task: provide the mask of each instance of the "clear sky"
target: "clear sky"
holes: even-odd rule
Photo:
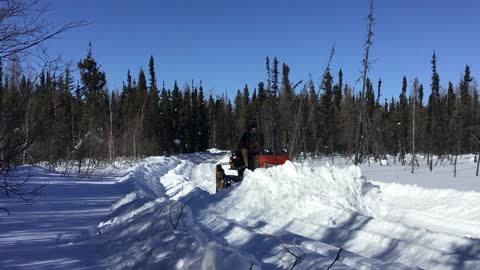
[[[291,67],[291,81],[307,80],[311,76],[318,86],[327,62],[331,47],[335,44],[336,50],[332,67],[335,78],[339,68],[343,69],[345,81],[359,90],[361,86],[357,80],[360,76],[363,45],[366,35],[369,0],[155,0],[48,0],[50,9],[49,20],[58,24],[81,19],[92,21],[91,25],[67,33],[50,44],[53,53],[61,53],[66,57],[76,61],[85,56],[90,40],[93,45],[94,56],[107,74],[109,89],[120,89],[128,70],[136,77],[141,66],[147,71],[149,56],[154,55],[158,79],[171,88],[175,79],[181,85],[202,80],[207,93],[220,94],[227,91],[231,99],[237,90],[248,84],[251,90],[261,81],[266,81],[265,58],[277,56],[280,62],[285,62]],[[416,75],[424,85],[429,95],[431,68],[430,62],[433,50],[437,52],[439,72],[442,86],[446,86],[449,80],[457,84],[466,64],[470,65],[474,77],[480,76],[480,0],[374,0],[374,14],[375,20],[370,77],[375,83],[380,77],[383,82],[384,97],[398,96],[401,88],[402,76],[406,75],[410,85]]]

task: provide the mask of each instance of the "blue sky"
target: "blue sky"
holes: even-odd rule
[[[290,65],[292,81],[306,80],[311,76],[315,82],[319,83],[332,46],[337,46],[332,68],[335,78],[339,68],[343,69],[345,81],[359,90],[362,86],[356,80],[360,77],[361,63],[367,23],[369,0],[338,0],[334,1],[304,0],[186,0],[166,1],[127,0],[123,1],[101,0],[48,0],[50,9],[49,18],[53,23],[61,24],[73,20],[85,19],[94,22],[90,25],[67,33],[49,44],[53,53],[60,53],[76,62],[86,54],[88,42],[92,42],[94,56],[107,74],[109,89],[120,89],[129,68],[136,77],[140,67],[147,69],[150,55],[154,55],[158,79],[171,88],[175,79],[181,85],[202,80],[207,93],[218,94],[228,92],[230,98],[247,83],[252,91],[260,81],[266,81],[265,58],[277,56],[280,61]],[[375,83],[380,77],[383,82],[384,97],[399,96],[402,78],[405,74],[410,84],[415,76],[429,89],[431,73],[431,58],[433,50],[437,52],[439,72],[442,86],[446,86],[449,80],[457,84],[466,64],[470,65],[474,78],[480,74],[480,37],[477,33],[480,26],[480,1],[470,0],[409,0],[399,1],[375,0],[374,5],[375,26],[371,56],[373,61],[370,76]]]

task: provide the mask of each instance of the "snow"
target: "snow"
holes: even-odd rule
[[[118,163],[111,167],[99,168],[91,178],[83,178],[36,166],[20,166],[14,173],[18,178],[30,176],[29,185],[46,184],[42,194],[29,204],[12,197],[0,197],[0,207],[6,207],[12,212],[11,216],[3,215],[0,220],[0,265],[5,269],[273,269],[327,269],[339,253],[339,258],[330,269],[480,269],[480,178],[475,176],[476,165],[471,155],[458,158],[457,178],[453,178],[453,168],[449,161],[438,159],[431,173],[423,156],[419,160],[420,166],[413,175],[407,163],[404,167],[390,157],[380,162],[355,166],[343,159],[309,159],[267,169],[247,170],[243,181],[232,188],[215,193],[215,165],[228,161],[229,152],[213,149],[208,152],[166,157],[149,157],[133,165]]]

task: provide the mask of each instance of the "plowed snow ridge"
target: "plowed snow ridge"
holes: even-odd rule
[[[226,153],[205,153],[171,157],[149,158],[135,168],[128,178],[133,179],[144,192],[170,200],[185,201],[192,197],[188,207],[192,214],[192,224],[197,224],[208,238],[236,250],[248,257],[253,257],[263,269],[289,268],[294,260],[293,256],[285,252],[283,244],[293,252],[305,254],[295,269],[324,269],[334,258],[339,248],[345,249],[336,265],[337,269],[408,269],[413,266],[428,269],[480,269],[480,194],[473,192],[461,192],[453,190],[436,190],[397,184],[389,184],[367,181],[359,168],[354,166],[343,168],[286,162],[283,166],[246,172],[243,182],[230,189],[214,194],[214,168],[216,163],[227,161]]]

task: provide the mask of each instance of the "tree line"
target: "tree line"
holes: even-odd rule
[[[357,162],[369,157],[380,158],[387,153],[404,160],[405,153],[412,152],[413,142],[417,151],[431,156],[479,152],[479,109],[478,90],[467,64],[462,79],[455,85],[449,81],[446,88],[441,87],[436,54],[431,55],[432,72],[429,97],[424,96],[424,86],[415,78],[409,87],[407,78],[403,77],[398,97],[382,98],[382,80],[375,82],[366,77],[366,92],[362,95],[344,82],[341,68],[335,75],[327,68],[320,84],[312,81],[294,83],[290,78],[290,67],[285,63],[280,64],[276,57],[271,61],[266,57],[266,82],[260,82],[252,91],[247,84],[231,100],[225,95],[205,96],[202,84],[179,86],[176,81],[171,88],[162,83],[159,87],[153,56],[149,61],[147,73],[141,68],[135,78],[129,71],[120,91],[109,91],[106,86],[107,78],[94,57],[90,47],[85,57],[77,64],[80,81],[75,85],[71,70],[67,68],[59,74],[43,70],[35,77],[27,77],[18,58],[10,56],[5,68],[0,64],[0,114],[3,132],[0,141],[0,156],[16,164],[43,161],[76,160],[80,162],[94,159],[111,161],[118,157],[139,157],[197,152],[210,148],[235,149],[239,138],[249,122],[255,121],[264,137],[266,147],[277,152],[287,149],[293,157],[301,154],[326,155],[339,154],[358,155]],[[366,125],[358,125],[358,121],[365,121]]]

